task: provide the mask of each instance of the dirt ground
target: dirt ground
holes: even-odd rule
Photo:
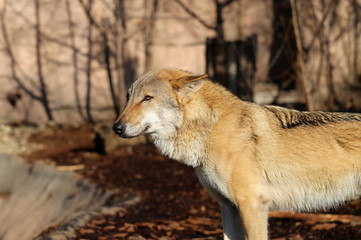
[[[162,156],[152,145],[145,145],[134,147],[122,147],[110,154],[105,155],[97,153],[93,142],[94,136],[94,125],[86,124],[75,127],[56,126],[33,132],[28,141],[38,146],[37,150],[23,155],[30,161],[48,161],[63,166],[73,166],[81,174],[95,182],[100,187],[110,189],[118,188],[122,192],[134,193],[141,197],[141,203],[129,208],[126,214],[119,212],[116,216],[110,216],[94,219],[78,231],[78,239],[218,239],[222,239],[223,235],[220,212],[217,202],[201,187],[192,169]],[[356,220],[348,221],[338,219],[336,214],[336,220],[328,221],[315,219],[311,220],[283,218],[270,218],[269,233],[271,239],[291,239],[295,240],[308,239],[361,239],[361,223]],[[361,215],[361,205],[359,200],[355,200],[340,208],[332,209],[326,213],[350,215],[354,216]]]

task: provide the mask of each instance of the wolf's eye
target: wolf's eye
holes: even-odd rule
[[[152,99],[154,97],[147,95],[146,95],[143,100],[144,101],[148,101]]]

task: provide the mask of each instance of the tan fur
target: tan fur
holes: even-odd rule
[[[157,147],[164,154],[176,160],[194,167],[201,182],[213,196],[217,198],[221,206],[225,235],[225,239],[241,239],[260,240],[267,239],[267,214],[269,210],[292,210],[299,211],[323,208],[339,204],[361,193],[361,114],[311,112],[301,112],[273,106],[262,106],[242,101],[221,86],[207,79],[205,75],[197,76],[189,72],[175,69],[165,69],[159,68],[139,77],[129,90],[130,98],[125,109],[118,119],[126,128],[117,133],[123,137],[133,137],[143,133],[150,133]],[[146,94],[154,97],[149,101],[141,101]]]

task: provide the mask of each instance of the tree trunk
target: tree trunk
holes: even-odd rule
[[[73,52],[72,56],[73,70],[73,83],[76,106],[78,112],[82,120],[86,121],[86,118],[83,113],[81,106],[81,105],[78,86],[79,84],[78,63],[78,51],[75,45],[75,41],[74,24],[72,17],[71,7],[70,4],[69,0],[66,0],[65,5],[66,3],[66,9],[68,18],[69,32],[71,44],[71,47]]]
[[[144,0],[145,8],[145,12],[144,16],[145,24],[144,38],[145,46],[145,71],[149,71],[151,64],[151,50],[150,48],[151,46],[154,33],[154,29],[156,17],[156,15],[158,8],[158,0],[153,0],[153,5],[151,11],[150,17],[148,18],[147,12],[148,4],[147,6],[148,0]]]
[[[116,67],[118,86],[118,92],[119,96],[118,99],[119,103],[119,107],[118,110],[122,109],[125,107],[126,99],[126,95],[127,91],[125,82],[124,63],[124,44],[123,35],[126,29],[124,13],[124,4],[123,0],[114,0],[115,2],[116,29]]]
[[[86,111],[87,117],[89,122],[93,122],[93,119],[91,113],[91,74],[92,54],[92,44],[93,46],[92,37],[92,21],[93,20],[89,19],[88,32],[88,54],[86,70],[87,83],[86,102]],[[87,11],[90,13],[92,5],[92,0],[88,0],[88,7]]]
[[[305,63],[304,59],[304,55],[302,43],[302,39],[300,31],[298,14],[296,0],[291,0],[292,18],[293,22],[296,41],[296,43],[298,51],[299,62],[301,71],[301,77],[303,85],[306,102],[307,110],[309,111],[313,111],[314,107],[311,94],[311,89],[309,85],[309,81],[307,77],[307,72]]]
[[[112,99],[115,115],[119,115],[120,110],[119,108],[117,98],[114,89],[112,74],[111,70],[110,53],[110,49],[108,41],[107,33],[105,31],[101,34],[103,34],[103,42],[104,54],[106,66],[107,73],[108,77],[109,87]]]
[[[35,11],[36,23],[35,27],[36,31],[36,55],[38,75],[39,80],[40,84],[41,97],[41,101],[44,107],[48,120],[53,120],[53,118],[51,110],[49,106],[48,98],[47,93],[47,86],[46,86],[42,70],[42,66],[41,45],[41,41],[40,20],[40,7],[39,0],[35,0]]]

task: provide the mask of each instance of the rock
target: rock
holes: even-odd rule
[[[3,155],[0,154],[0,191],[1,195],[0,216],[0,235],[2,240],[10,240],[15,239],[19,240],[32,239],[42,232],[45,229],[52,225],[61,223],[70,218],[75,214],[84,211],[90,211],[101,207],[113,195],[110,191],[106,191],[99,189],[89,182],[73,172],[58,171],[55,167],[50,166],[43,163],[29,164],[15,156]]]
[[[304,94],[300,91],[296,90],[291,90],[289,91],[280,91],[277,101],[278,104],[286,105],[289,104],[304,103],[306,102]]]
[[[257,83],[254,87],[254,94],[253,101],[258,104],[270,104],[274,102],[277,96],[279,91],[277,86],[276,84],[266,83]]]
[[[36,127],[31,125],[21,125],[16,127],[5,124],[0,124],[0,153],[5,154],[23,154],[32,151],[38,147],[34,144],[30,144],[27,139],[34,133],[38,132],[40,130]]]

